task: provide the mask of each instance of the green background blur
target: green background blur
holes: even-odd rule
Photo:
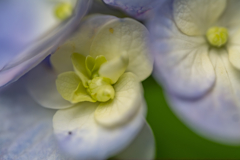
[[[148,109],[147,120],[151,127],[153,131],[155,136],[156,146],[156,159],[172,159],[170,158],[178,159],[194,159],[198,158],[209,159],[240,159],[240,147],[236,146],[228,146],[221,144],[216,143],[206,139],[196,134],[181,122],[173,113],[165,100],[163,90],[159,84],[155,81],[153,77],[149,77],[148,79],[143,82],[145,97],[148,105]]]

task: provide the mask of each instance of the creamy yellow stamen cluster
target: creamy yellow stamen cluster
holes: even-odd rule
[[[224,43],[225,45],[228,39],[228,32],[226,28],[222,27],[212,27],[210,28],[209,28],[206,35],[209,43],[213,46],[218,47],[220,47],[224,45]]]
[[[113,87],[109,78],[99,76],[98,72],[102,64],[106,63],[107,61],[105,57],[101,55],[94,58],[90,56],[85,57],[82,55],[77,53],[73,53],[72,56],[72,61],[74,68],[75,72],[72,71],[63,73],[59,75],[56,81],[57,90],[65,100],[67,100],[73,103],[76,103],[84,101],[96,102],[97,101],[101,102],[105,102],[111,99],[113,99],[115,95],[115,91]]]
[[[54,11],[56,18],[57,18],[61,20],[65,20],[66,19],[72,15],[73,8],[71,4],[69,3],[61,3],[57,5],[56,6]]]

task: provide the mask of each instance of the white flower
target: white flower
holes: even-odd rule
[[[38,64],[51,53],[55,50],[57,46],[65,41],[73,31],[79,23],[81,19],[87,11],[90,4],[91,4],[91,0],[81,0],[77,2],[76,0],[36,0],[32,1],[26,0],[14,0],[12,1],[3,1],[0,5],[0,19],[1,23],[0,34],[0,87],[4,86],[16,80]]]
[[[189,125],[200,133],[217,141],[229,143],[239,143],[240,137],[240,71],[240,31],[240,22],[239,18],[240,14],[240,1],[234,0],[178,0],[174,1],[167,1],[163,6],[159,7],[149,25],[150,29],[156,65],[156,69],[155,76],[164,84],[167,91],[167,97],[175,112]]]
[[[153,158],[154,154],[154,143],[153,136],[150,129],[144,119],[145,112],[146,108],[140,81],[146,79],[151,73],[153,64],[149,57],[147,42],[148,32],[144,26],[138,22],[129,18],[121,19],[111,16],[94,15],[87,18],[83,21],[77,33],[54,53],[51,57],[51,64],[53,68],[47,68],[47,66],[41,65],[31,72],[29,76],[28,89],[33,98],[40,104],[45,107],[55,109],[59,109],[54,116],[53,121],[53,127],[58,140],[61,146],[68,155],[80,159],[106,159],[119,153],[128,146],[138,134],[148,134],[147,139],[140,138],[141,143],[147,143],[148,149],[144,145],[140,146],[132,145],[133,153],[141,152],[141,155],[132,154],[133,157],[137,156],[149,158]]]

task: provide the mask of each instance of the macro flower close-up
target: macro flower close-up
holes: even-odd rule
[[[239,60],[240,59],[239,36],[240,23],[238,18],[240,14],[239,8],[240,4],[239,1],[230,0],[228,1],[224,0],[196,1],[179,0],[175,1],[169,1],[157,9],[155,16],[150,23],[150,30],[152,34],[153,49],[156,65],[155,77],[164,84],[167,91],[166,95],[174,111],[191,127],[198,132],[213,139],[227,143],[239,143],[240,138],[239,103],[239,75],[240,71]]]
[[[153,62],[148,54],[147,43],[147,39],[148,31],[143,25],[136,21],[128,18],[122,20],[112,16],[92,15],[84,19],[77,33],[71,38],[57,49],[57,51],[50,56],[50,68],[43,64],[32,70],[29,74],[27,84],[30,95],[41,105],[48,108],[59,109],[53,117],[53,125],[54,131],[61,146],[70,155],[84,159],[106,158],[114,155],[126,147],[135,137],[144,125],[148,125],[144,119],[146,110],[146,106],[141,85],[141,81],[145,79],[151,74]],[[146,152],[148,157],[154,157],[154,144],[152,139],[152,145]],[[151,130],[148,130],[149,136],[151,137]],[[41,76],[49,74],[45,77]]]
[[[180,159],[240,159],[240,23],[240,0],[33,0],[2,0],[0,4],[0,154],[0,160],[127,160]]]

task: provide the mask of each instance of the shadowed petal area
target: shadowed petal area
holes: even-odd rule
[[[142,104],[141,108],[131,120],[127,124],[113,128],[106,128],[96,123],[94,119],[94,113],[98,104],[94,103],[85,102],[68,109],[60,110],[54,115],[53,122],[53,126],[58,140],[61,146],[69,156],[72,156],[77,159],[105,159],[117,154],[130,144],[135,137],[141,129],[144,123],[143,112],[143,108],[145,107],[145,103]]]
[[[204,35],[209,27],[215,23],[221,15],[223,12],[226,6],[226,0],[193,0],[195,1],[189,0],[177,0],[173,2],[173,11],[174,19],[179,29],[185,34],[191,36]]]
[[[18,82],[19,83],[14,83],[3,89],[0,93],[0,133],[0,159],[6,160],[5,159],[10,160],[14,159],[23,160],[32,159],[41,160],[45,159],[52,160],[65,160],[64,156],[59,153],[61,153],[58,149],[54,136],[52,133],[52,119],[54,111],[43,108],[36,103],[27,93],[24,89],[23,84]]]
[[[182,99],[170,93],[167,94],[168,100],[176,114],[180,116],[183,120],[186,123],[194,130],[208,138],[215,140],[219,142],[235,144],[240,144],[240,85],[240,71],[238,70],[229,62],[227,53],[224,49],[220,50],[214,50],[214,49],[210,51],[210,57],[214,67],[216,74],[216,83],[213,89],[205,96],[199,99]]]
[[[155,63],[155,67],[154,76],[164,84],[166,89],[171,91],[173,93],[179,95],[183,97],[198,97],[206,93],[213,85],[215,81],[215,74],[210,60],[208,54],[209,50],[204,37],[190,37],[185,35],[179,30],[174,22],[172,14],[172,1],[166,1],[163,6],[159,8],[156,11],[155,15],[149,24],[151,40],[152,49],[154,56]]]
[[[109,5],[120,9],[137,19],[142,20],[146,19],[149,17],[150,17],[151,12],[157,5],[161,5],[161,3],[165,0],[103,0],[105,3]]]
[[[56,1],[49,2],[47,3],[39,0],[39,1],[34,2],[26,0],[21,0],[17,6],[15,1],[2,1],[0,5],[1,12],[3,11],[0,18],[3,22],[7,21],[4,25],[3,29],[1,30],[3,33],[0,39],[1,60],[0,61],[0,86],[3,86],[11,82],[16,80],[24,74],[34,67],[43,60],[46,56],[54,51],[57,47],[60,44],[67,39],[76,28],[80,21],[79,21],[86,12],[89,5],[90,5],[91,1],[87,0],[81,0],[76,3],[76,7],[71,18],[61,23],[57,22],[56,24],[49,23],[48,22],[46,26],[46,21],[51,21],[55,17],[51,16],[48,16],[48,14],[52,14],[53,9],[52,6],[56,5]],[[50,17],[50,19],[46,20],[45,16]],[[14,20],[10,18],[14,16]],[[9,12],[8,16],[5,15]],[[25,11],[26,6],[28,6]]]
[[[62,97],[57,90],[56,85],[57,74],[54,72],[52,68],[45,63],[43,62],[35,68],[29,73],[28,73],[26,77],[24,77],[25,82],[24,82],[30,95],[31,95],[34,100],[42,106],[47,108],[58,109],[68,108],[72,106],[72,104],[68,101],[62,98]]]
[[[127,159],[150,160],[155,158],[155,142],[153,133],[149,125],[148,125],[146,121],[142,129],[132,143],[126,148],[116,156],[115,155],[114,159]]]

